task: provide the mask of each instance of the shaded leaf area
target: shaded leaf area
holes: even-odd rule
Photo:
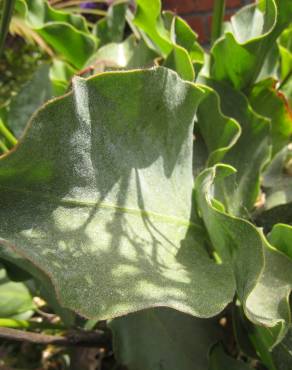
[[[253,369],[241,361],[238,361],[227,355],[224,350],[220,344],[216,344],[212,349],[210,355],[210,364],[208,369],[211,370],[222,370],[226,369],[231,370],[249,370]]]
[[[256,80],[263,66],[266,57],[271,47],[286,26],[290,23],[292,15],[292,5],[290,0],[266,0],[259,6],[255,4],[245,7],[237,13],[231,19],[231,23],[223,37],[217,40],[211,51],[213,59],[211,74],[216,80],[228,82],[238,89],[244,89],[252,85]],[[245,26],[249,23],[250,27]]]
[[[200,319],[189,316],[168,308],[155,308],[137,312],[120,318],[114,319],[110,324],[113,334],[113,343],[116,357],[118,362],[130,370],[200,370],[208,368],[208,354],[209,350],[214,343],[223,338],[223,331],[216,319]]]
[[[288,298],[292,285],[292,261],[283,254],[272,248],[264,236],[250,223],[242,219],[233,217],[224,212],[213,200],[213,183],[229,173],[232,169],[224,164],[211,169],[206,170],[196,179],[196,197],[200,212],[203,219],[213,246],[224,261],[232,266],[236,282],[238,296],[242,303],[246,315],[252,322],[270,327],[279,325],[279,332],[274,341],[281,340],[287,329],[290,319],[290,310]]]
[[[23,21],[43,39],[55,52],[60,55],[77,68],[82,68],[85,64],[87,60],[94,51],[97,45],[97,40],[89,31],[84,18],[78,15],[75,15],[53,9],[47,2],[40,0],[17,0],[16,5],[16,9],[20,20]],[[59,38],[61,34],[63,38]],[[77,49],[79,53],[75,53]]]
[[[262,208],[261,208],[256,212],[254,217],[259,224],[264,226],[269,231],[275,223],[285,223],[292,224],[292,214],[291,209],[292,193],[291,191],[292,179],[290,171],[292,154],[291,143],[289,145],[283,148],[274,158],[266,169],[263,175],[263,180],[262,184],[265,195],[265,202]]]
[[[73,92],[48,104],[35,115],[24,139],[17,149],[1,159],[0,169],[1,189],[1,244],[12,247],[50,276],[62,304],[88,317],[107,318],[158,305],[172,307],[196,316],[207,317],[220,312],[232,299],[234,292],[234,282],[229,265],[215,265],[204,249],[202,227],[191,214],[193,182],[192,173],[192,134],[195,111],[205,92],[192,84],[181,81],[176,74],[167,69],[160,68],[151,70],[102,74],[87,80],[75,78]]]

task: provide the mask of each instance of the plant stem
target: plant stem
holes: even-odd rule
[[[15,146],[17,144],[17,140],[14,136],[6,127],[0,117],[0,132],[12,146]]]
[[[76,7],[70,7],[66,8],[66,11],[78,13],[85,14],[90,14],[102,16],[106,16],[107,14],[107,12],[102,10],[94,9],[84,9]]]
[[[1,56],[4,49],[5,42],[6,38],[9,28],[10,21],[12,16],[15,2],[15,0],[4,0],[3,4],[1,21],[0,22],[0,56]]]
[[[61,330],[65,330],[65,325],[46,323],[48,322],[37,322],[25,320],[20,320],[8,318],[0,318],[0,328],[2,327],[18,329],[40,329]]]
[[[28,332],[20,330],[8,328],[0,328],[0,337],[8,340],[21,341],[46,345],[50,344],[54,345],[67,346],[74,346],[97,347],[106,347],[109,345],[110,339],[107,335],[100,331],[82,332],[84,331],[74,331],[68,332],[65,336],[55,335],[49,335],[40,333]]]
[[[0,149],[1,149],[3,153],[7,153],[9,150],[6,145],[5,145],[1,139],[0,140]]]
[[[81,5],[84,3],[86,3],[86,1],[78,0],[69,0],[71,1],[61,2],[51,2],[51,5],[57,9],[61,9],[70,7],[73,5]],[[102,4],[107,3],[106,0],[91,0],[90,3]]]
[[[212,22],[211,35],[211,45],[213,45],[216,40],[221,36],[223,20],[224,19],[225,7],[225,0],[215,0],[213,12]]]

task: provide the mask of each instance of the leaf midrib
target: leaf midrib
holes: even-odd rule
[[[156,212],[148,211],[144,209],[139,209],[119,206],[105,202],[101,202],[92,200],[78,200],[70,198],[66,198],[60,199],[56,197],[42,193],[37,192],[31,190],[18,188],[18,189],[0,186],[0,189],[11,192],[21,193],[28,194],[36,198],[40,198],[44,200],[48,200],[53,203],[66,206],[87,207],[94,207],[98,205],[98,208],[107,209],[111,209],[122,213],[134,215],[144,217],[152,217],[157,219],[166,223],[170,223],[194,228],[201,230],[201,226],[191,221],[188,221],[174,216],[161,214]]]

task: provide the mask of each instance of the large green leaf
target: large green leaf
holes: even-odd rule
[[[220,181],[220,177],[230,173],[231,168],[224,165],[205,170],[196,180],[196,197],[200,212],[209,234],[210,239],[214,248],[225,263],[229,263],[233,267],[237,288],[237,293],[243,305],[244,310],[249,319],[255,323],[272,327],[278,325],[279,329],[278,335],[275,339],[276,342],[284,335],[286,328],[285,323],[290,323],[290,309],[288,301],[289,294],[292,287],[292,261],[283,254],[271,246],[263,235],[250,223],[242,219],[234,217],[221,210],[215,202],[213,191],[214,181]],[[216,172],[220,174],[215,177]]]
[[[175,72],[162,68],[147,70],[104,73],[87,80],[76,77],[73,81],[73,92],[48,104],[33,117],[26,135],[16,150],[0,159],[0,188],[1,192],[0,225],[1,244],[12,246],[50,276],[63,305],[79,312],[87,317],[106,318],[153,306],[168,306],[195,315],[205,317],[214,315],[233,299],[234,282],[229,265],[216,265],[204,250],[202,228],[191,215],[193,182],[192,173],[192,155],[193,123],[197,107],[204,94],[203,90],[179,79]]]
[[[24,18],[28,26],[38,33],[56,52],[71,63],[78,68],[82,68],[87,60],[94,51],[97,45],[97,39],[89,32],[84,18],[80,16],[52,9],[46,1],[38,0],[17,0],[16,8],[20,17]]]
[[[232,17],[230,26],[228,32],[213,45],[212,52],[213,61],[212,68],[212,76],[217,80],[221,80],[229,82],[237,89],[242,89],[251,85],[257,78],[264,63],[266,57],[273,44],[282,31],[292,19],[292,4],[290,0],[266,0],[264,3],[264,11],[257,6],[257,4],[249,5],[239,11],[236,15]]]
[[[113,342],[115,355],[119,363],[123,364],[130,370],[208,370],[208,353],[211,346],[223,337],[219,324],[215,319],[199,319],[170,309],[162,308],[155,308],[142,311],[119,318],[113,320],[110,325],[113,332]]]

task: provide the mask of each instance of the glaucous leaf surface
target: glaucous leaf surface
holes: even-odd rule
[[[208,353],[211,346],[215,343],[223,338],[222,328],[215,319],[198,319],[171,309],[163,308],[154,308],[133,313],[123,317],[114,319],[110,324],[111,329],[113,333],[113,343],[115,355],[119,363],[125,366],[130,370],[208,370]]]
[[[73,92],[46,105],[34,115],[24,138],[18,147],[0,160],[0,240],[3,245],[12,247],[50,276],[62,304],[88,317],[101,319],[117,316],[148,307],[167,306],[200,317],[212,316],[222,310],[232,299],[234,292],[234,280],[229,265],[219,265],[210,259],[202,244],[202,228],[191,215],[193,186],[192,163],[193,124],[197,107],[204,95],[204,91],[193,84],[180,80],[175,72],[162,68],[149,70],[105,73],[90,79],[74,78]]]

